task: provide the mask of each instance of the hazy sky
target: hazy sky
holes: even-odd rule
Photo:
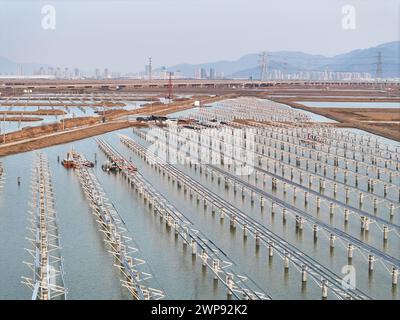
[[[0,0],[0,55],[19,62],[35,62],[88,69],[97,67],[126,72],[142,70],[150,55],[153,59],[153,66],[170,65],[181,63],[198,63],[224,59],[233,60],[245,54],[263,51],[293,50],[319,54],[332,55],[400,39],[400,0],[271,0],[124,0],[84,0],[80,1]],[[42,7],[47,4],[53,5],[56,11],[56,30],[42,29]],[[355,29],[343,29],[342,24],[342,7],[349,4],[355,7]]]

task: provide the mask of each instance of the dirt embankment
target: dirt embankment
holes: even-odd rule
[[[2,118],[6,120],[4,121],[17,122],[33,122],[42,121],[43,119],[44,118],[36,117],[29,117],[11,116],[13,117],[8,117]]]
[[[10,145],[0,145],[0,156],[32,150],[69,142],[132,126],[142,126],[142,124],[116,120],[122,116],[134,114],[143,114],[164,115],[188,109],[193,107],[193,102],[199,98],[193,98],[174,102],[169,105],[165,104],[148,106],[130,111],[124,110],[106,110],[105,114],[99,117],[83,117],[68,119],[63,123],[57,123],[34,127],[25,128],[19,131],[5,134],[5,143],[9,143]],[[202,103],[210,103],[221,100],[236,97],[236,93],[223,96],[209,97],[202,99]],[[106,122],[103,124],[103,117]]]
[[[344,96],[336,97],[317,96],[304,95],[302,96],[297,96],[294,98],[283,98],[279,100],[284,100],[288,102],[304,101],[323,102],[378,102],[400,102],[400,98],[398,97],[367,97],[369,96],[363,97],[348,97]]]
[[[55,107],[122,107],[126,106],[126,104],[122,102],[102,101],[103,102],[89,103],[80,103],[72,102],[68,103],[60,102],[54,101],[56,102],[0,102],[0,106],[34,106],[34,107],[38,106]]]
[[[130,96],[122,97],[104,97],[106,96],[98,97],[78,97],[76,98],[72,96],[70,97],[21,97],[24,98],[29,98],[29,100],[34,101],[40,100],[41,101],[45,100],[52,101],[73,101],[71,102],[78,101],[153,101],[159,97],[146,97],[136,96],[128,97]],[[1,98],[0,96],[0,101],[6,101],[5,97]]]
[[[15,132],[8,133],[3,136],[1,142],[3,143],[14,142],[26,139],[33,138],[52,133],[62,131],[64,127],[64,129],[69,129],[82,126],[92,125],[100,122],[101,119],[96,118],[92,117],[82,117],[80,118],[70,119],[66,119],[63,127],[63,123],[56,123],[45,125],[33,127],[27,127]]]
[[[216,97],[202,96],[195,96],[191,98],[186,98],[175,101],[170,104],[166,104],[158,103],[148,104],[144,107],[129,111],[119,110],[110,110],[110,118],[113,118],[126,115],[134,115],[138,114],[149,115],[156,115],[163,116],[177,112],[182,111],[189,109],[194,108],[194,102],[200,100],[202,104],[207,104],[223,100],[228,99],[234,98],[238,96],[237,94],[226,94],[228,95],[214,96]]]
[[[122,107],[126,106],[126,104],[122,102],[114,102],[108,101],[104,101],[100,103],[96,103],[91,106],[100,107]]]
[[[62,110],[52,109],[48,110],[42,109],[37,109],[39,110],[25,111],[0,111],[0,115],[41,115],[50,116],[63,115],[67,114],[66,112]]]
[[[308,107],[292,101],[292,99],[274,99],[274,100],[291,106],[295,108],[305,110],[338,121],[341,127],[346,127],[355,128],[379,135],[393,140],[400,141],[400,124],[395,122],[400,120],[400,110],[396,108],[330,108]]]
[[[30,151],[46,147],[70,142],[90,137],[125,128],[132,126],[132,122],[124,121],[122,122],[114,122],[106,123],[91,127],[83,128],[78,130],[68,131],[62,132],[58,134],[48,135],[42,136],[15,144],[2,146],[0,144],[0,156],[4,156],[18,153]]]

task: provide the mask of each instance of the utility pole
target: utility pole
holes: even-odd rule
[[[376,79],[378,80],[382,79],[382,53],[383,52],[379,51],[377,56],[375,57],[377,57],[376,70]]]
[[[376,57],[377,58],[376,67],[376,75],[375,79],[377,83],[379,88],[382,90],[383,88],[381,81],[382,79],[382,53],[383,52],[379,51]]]
[[[287,71],[287,67],[288,63],[287,62],[287,58],[285,57],[284,56],[283,69],[282,79],[286,79],[284,78],[288,79]]]
[[[149,77],[149,81],[152,81],[152,59],[153,58],[149,57],[149,63],[148,67]]]
[[[260,75],[260,80],[263,81],[265,80],[266,72],[267,74],[267,55],[265,51],[261,53],[260,52],[258,63],[259,63]]]
[[[172,89],[173,91],[172,76],[172,72],[169,72],[168,90],[168,94],[167,98],[169,99],[169,103],[170,105],[172,98],[173,100],[173,93]]]

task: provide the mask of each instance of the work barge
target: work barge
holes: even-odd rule
[[[351,300],[380,299],[380,291],[370,289],[372,282],[378,281],[396,300],[400,263],[400,147],[378,137],[326,123],[316,122],[308,114],[273,101],[251,97],[240,97],[217,102],[208,107],[199,107],[177,116],[177,120],[162,123],[150,122],[143,128],[135,128],[93,139],[99,158],[108,161],[101,166],[90,162],[79,148],[71,152],[66,167],[77,179],[111,258],[119,273],[121,285],[134,300],[153,300],[169,298],[169,287],[164,287],[147,256],[149,252],[140,248],[113,199],[106,191],[98,175],[111,179],[145,207],[144,211],[157,219],[151,221],[160,226],[160,242],[166,229],[175,238],[175,251],[184,256],[188,255],[201,271],[203,279],[225,293],[226,299],[265,300],[282,298],[274,285],[246,266],[252,263],[250,256],[265,268],[262,272],[280,269],[284,275],[284,281],[293,282],[302,290],[311,290],[312,298]],[[68,283],[64,283],[63,261],[54,203],[54,194],[48,160],[44,154],[39,154],[34,165],[30,206],[31,233],[29,253],[33,260],[26,263],[34,272],[33,278],[24,277],[23,281],[32,291],[32,299],[66,299]],[[357,270],[357,281],[346,280],[345,274]],[[6,173],[0,161],[0,193]],[[165,189],[170,189],[184,204],[179,204]],[[202,220],[198,223],[197,214]]]

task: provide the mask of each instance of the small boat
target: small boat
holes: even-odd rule
[[[68,168],[73,168],[75,167],[75,163],[72,152],[68,152],[67,154],[67,158],[63,160],[62,161],[61,163],[65,168],[70,169]]]
[[[83,161],[82,165],[89,168],[93,168],[94,167],[94,163],[90,161],[86,160],[87,161]]]
[[[113,162],[108,161],[104,163],[103,162],[102,167],[101,165],[103,171],[108,172],[115,172],[119,170],[117,163],[113,161]]]
[[[73,150],[67,153],[67,158],[62,161],[61,163],[64,167],[68,169],[71,168],[77,168],[78,166],[82,166],[90,168],[94,168],[94,163],[82,157],[77,153]]]
[[[92,168],[94,167],[94,163],[86,159],[82,156],[77,153],[73,150],[70,152],[72,155],[72,157],[74,161],[74,167],[77,167],[77,164],[81,164],[80,165],[85,167]]]

